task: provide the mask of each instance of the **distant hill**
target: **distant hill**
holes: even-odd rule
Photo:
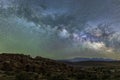
[[[120,66],[119,64],[120,62],[119,60],[112,59],[104,58],[71,58],[73,59],[69,59],[59,60],[59,61],[67,64],[75,67],[84,67],[82,66],[87,67],[100,67],[103,66],[101,67],[106,66],[104,67],[109,66]]]
[[[117,61],[117,60],[105,58],[78,58],[80,57],[76,58],[68,59],[60,60],[60,61],[73,62],[77,62],[90,61]]]

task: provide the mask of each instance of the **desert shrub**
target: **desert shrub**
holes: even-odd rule
[[[58,74],[54,74],[50,76],[46,79],[51,80],[68,80],[67,76],[65,75]]]
[[[10,63],[11,62],[3,62],[2,65],[1,70],[8,71],[12,71],[12,67]]]
[[[26,72],[21,72],[17,74],[15,78],[17,79],[15,80],[31,80],[29,74]]]

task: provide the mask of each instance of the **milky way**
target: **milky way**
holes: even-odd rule
[[[29,54],[32,56],[37,56],[37,55],[50,58],[57,59],[69,58],[78,57],[95,57],[112,58],[119,59],[120,53],[119,54],[120,48],[120,23],[119,25],[120,19],[120,1],[118,0],[64,0],[0,0],[0,52],[3,53],[7,52],[10,53],[20,53]]]

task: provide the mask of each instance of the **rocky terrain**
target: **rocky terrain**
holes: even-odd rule
[[[17,54],[12,54],[2,53],[4,54],[0,54],[0,80],[119,80],[120,78],[120,68],[119,61],[108,62],[100,61],[89,61],[73,63],[53,60],[45,58],[40,57],[38,56],[34,58],[30,57],[29,55]]]
[[[60,80],[64,80],[61,78],[64,78],[71,75],[72,75],[73,71],[75,71],[75,69],[73,67],[69,66],[68,65],[61,62],[56,61],[54,60],[43,58],[38,56],[34,58],[30,57],[29,55],[17,54],[7,54],[3,53],[5,54],[0,54],[0,71],[1,69],[0,73],[0,75],[1,73],[0,78],[4,78],[6,79],[5,80],[16,80],[15,75],[16,77],[18,73],[18,78],[20,75],[20,79],[17,80],[53,80],[52,78],[54,78],[54,80],[56,80],[56,79]],[[25,77],[23,76],[28,76],[30,77],[27,77],[28,79],[21,78],[22,76]],[[5,78],[7,76],[8,77],[12,77],[8,79]],[[34,76],[31,76],[29,75],[35,75]],[[34,78],[34,77],[35,76],[35,77],[38,76],[36,77],[38,78]],[[3,80],[4,80],[4,79],[1,79]],[[27,75],[24,75],[25,74]],[[66,75],[67,73],[67,76]]]

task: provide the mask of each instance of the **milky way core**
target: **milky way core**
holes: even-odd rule
[[[77,57],[96,58],[105,58],[120,59],[120,5],[120,0],[0,0],[0,53],[21,53],[28,54],[32,56],[40,56],[55,59],[64,59]]]

